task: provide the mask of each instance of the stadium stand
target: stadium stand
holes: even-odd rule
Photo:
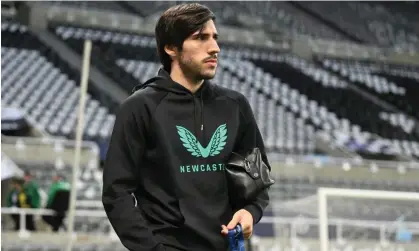
[[[246,25],[246,23],[235,20],[238,16],[243,15],[254,20],[260,20],[258,26],[269,32],[292,37],[304,34],[314,38],[323,38],[337,40],[352,40],[387,46],[394,46],[401,50],[406,49],[416,52],[419,40],[415,23],[407,21],[416,19],[415,15],[408,15],[409,19],[399,13],[393,13],[389,7],[381,3],[337,3],[333,4],[317,3],[301,3],[273,2],[269,1],[260,3],[244,2],[225,2],[221,3],[210,1],[201,1],[214,11],[221,23],[235,25]],[[159,14],[172,5],[184,2],[180,1],[172,2],[168,1],[146,2],[125,1],[116,6],[112,3],[88,4],[76,4],[83,8],[123,10],[137,14],[143,17],[147,17]],[[64,1],[59,4],[75,5]],[[252,23],[246,27],[250,28],[256,24]]]
[[[88,166],[82,166],[80,170],[80,174],[77,185],[78,193],[77,200],[101,200],[101,186],[102,174],[101,170],[96,168],[92,168]],[[24,171],[32,171],[32,175],[33,175],[37,178],[40,188],[44,191],[48,191],[49,188],[52,182],[52,175],[56,172],[60,173],[67,180],[71,180],[71,174],[72,170],[70,166],[67,166],[63,164],[57,164],[53,165],[49,163],[29,164],[22,164],[18,163],[20,168]]]
[[[357,58],[357,53],[351,54],[351,58],[334,57],[321,52],[321,46],[307,54],[295,51],[303,47],[264,48],[241,44],[221,43],[218,70],[213,82],[245,94],[249,101],[270,154],[281,158],[271,158],[277,180],[271,191],[272,202],[265,215],[268,219],[279,217],[282,222],[265,221],[255,226],[255,250],[287,250],[275,247],[274,243],[286,238],[284,246],[305,247],[295,239],[319,239],[316,192],[319,187],[350,188],[391,191],[419,192],[417,165],[419,154],[419,101],[419,61],[416,65],[396,64],[378,59],[368,60]],[[347,43],[355,47],[361,45],[376,45],[386,53],[406,51],[417,56],[419,45],[419,31],[416,12],[402,4],[393,6],[382,3],[260,2],[221,2],[207,1],[202,2],[214,10],[220,24],[248,30],[242,36],[247,40],[256,30],[262,30],[271,37],[287,38],[296,41],[317,39]],[[21,110],[33,127],[37,127],[53,136],[74,140],[80,77],[80,69],[72,68],[65,58],[37,38],[37,32],[16,21],[2,20],[2,87],[1,92],[2,106]],[[139,34],[118,29],[76,24],[69,17],[66,22],[49,23],[47,32],[53,34],[72,50],[82,56],[85,38],[93,41],[91,63],[123,89],[129,95],[134,87],[155,75],[159,66],[153,34]],[[81,166],[77,184],[77,209],[98,212],[75,217],[75,230],[81,237],[72,250],[125,250],[114,237],[107,218],[101,215],[101,169],[94,164],[95,158],[90,156]],[[365,225],[346,228],[341,235],[357,242],[381,243],[383,236],[380,226],[401,218],[407,221],[418,222],[417,203],[382,201],[364,201],[337,199],[329,202],[330,216],[343,222],[362,221]],[[106,153],[106,143],[112,130],[118,103],[89,83],[86,105],[83,140],[96,142]],[[142,1],[104,2],[54,1],[43,6],[56,8],[67,7],[87,13],[92,10],[108,14],[132,14],[152,21],[170,6],[184,1]],[[24,144],[17,139],[15,145],[1,140],[10,156],[22,170],[30,170],[38,180],[42,191],[48,191],[52,173],[59,172],[71,180],[71,162],[57,156],[61,149],[43,148],[43,153],[50,152],[43,162],[35,161],[34,155],[23,155]],[[2,239],[8,240],[1,250],[62,250],[61,235],[57,235],[56,243],[44,244],[51,235],[35,235],[26,243],[21,241],[18,233],[11,232],[8,222],[2,218]],[[328,155],[319,145],[320,138],[326,140],[328,149],[342,148],[361,158],[347,159]],[[329,223],[330,240],[338,240],[339,227],[335,223]],[[263,246],[259,239],[274,240],[272,245]],[[397,162],[399,158],[408,158],[410,162]],[[413,245],[418,241],[415,235]],[[389,239],[395,241],[393,234]]]
[[[246,14],[250,16],[257,16],[263,20],[263,28],[272,33],[281,34],[292,37],[300,35],[306,35],[315,38],[326,38],[336,40],[349,40],[346,36],[316,20],[307,15],[288,3],[276,1],[273,2],[267,1],[261,4],[254,2],[245,3],[239,2],[232,2],[231,10],[237,10],[237,5],[242,6],[247,10]]]
[[[47,4],[50,6],[58,7],[60,6],[64,6],[76,8],[80,9],[91,10],[113,11],[120,12],[127,12],[127,11],[121,4],[116,1],[52,1]]]
[[[348,40],[347,36],[302,12],[289,3],[272,1],[260,2],[251,2],[229,1],[225,2],[209,1],[200,1],[204,4],[211,8],[217,16],[217,22],[224,24],[249,28],[262,28],[268,32],[276,35],[280,34],[284,36],[293,37],[301,35],[306,35],[316,38],[325,38],[337,40]],[[146,18],[159,15],[166,9],[175,4],[182,3],[186,1],[157,1],[153,2],[147,1],[133,1],[111,2],[80,2],[54,1],[52,6],[65,6],[76,7],[88,10],[113,10],[119,12],[123,12],[132,13]],[[242,20],[250,17],[254,22],[250,23]]]
[[[308,102],[304,103],[300,103],[300,110],[310,111],[314,113],[309,117],[319,119],[324,119],[323,124],[319,121],[314,121],[315,124],[330,134],[339,133],[343,133],[349,138],[355,138],[357,143],[361,141],[356,139],[363,138],[368,141],[372,134],[376,134],[385,141],[390,141],[396,149],[400,149],[398,153],[419,156],[417,140],[418,136],[405,131],[401,128],[391,124],[384,120],[380,119],[380,115],[384,112],[391,112],[369,100],[352,89],[348,87],[348,83],[328,72],[323,70],[315,65],[302,59],[290,56],[282,62],[271,62],[259,60],[254,62],[268,72],[288,83],[298,91],[295,96],[298,99],[300,95],[306,95],[308,100],[314,101],[313,105],[308,106]],[[390,151],[386,152],[382,149],[373,150],[370,148],[366,148],[367,153],[387,155],[394,155]],[[394,87],[396,93],[404,89]],[[359,116],[362,112],[365,116]],[[358,152],[362,155],[362,149]],[[304,110],[305,106],[310,108]],[[367,111],[363,109],[369,107]]]
[[[329,70],[342,76],[366,91],[395,106],[402,111],[418,120],[419,116],[419,112],[416,108],[419,104],[415,94],[419,92],[419,68],[406,66],[398,67],[383,65],[371,62],[359,62],[340,59],[340,60],[324,58],[325,59],[318,59],[319,63]]]
[[[278,98],[268,85],[262,86],[263,81],[269,80],[269,78],[263,79],[263,72],[259,71],[253,76],[247,74],[254,71],[254,66],[250,63],[236,66],[237,62],[233,61],[227,57],[219,59],[221,68],[214,81],[250,96],[250,103],[256,112],[257,118],[262,126],[261,130],[263,135],[267,140],[267,144],[269,148],[279,150],[283,152],[310,153],[314,153],[314,144],[313,140],[314,130],[310,125],[306,129],[303,121],[296,118],[290,113],[285,111],[285,108],[277,105]],[[120,35],[117,41],[118,35],[114,36],[115,40],[111,41],[106,38],[106,34],[85,29],[59,26],[55,29],[56,33],[70,45],[74,45],[80,51],[82,38],[89,37],[98,42],[99,50],[115,61],[106,61],[109,68],[114,67],[113,70],[108,71],[111,77],[119,76],[118,82],[129,92],[137,84],[145,81],[155,75],[159,67],[157,63],[157,58],[155,46],[148,37],[144,37],[132,36],[128,34]],[[136,47],[133,51],[132,44],[137,43],[141,48]],[[297,129],[294,133],[294,120],[298,125]],[[264,127],[262,121],[269,121],[266,128]],[[268,95],[272,95],[273,92],[274,97],[268,102]],[[121,82],[121,74],[126,81]],[[269,116],[274,113],[278,116]],[[278,126],[279,123],[284,126]],[[108,36],[112,34],[108,32]]]
[[[413,51],[417,51],[419,39],[417,31],[410,26],[410,23],[391,12],[380,3],[368,2],[369,3],[359,2],[332,3],[318,2],[298,2],[299,6],[321,18],[327,22],[335,25],[346,32],[352,35],[358,40],[367,43],[377,44],[383,46],[390,46],[395,47],[401,50],[405,49]]]
[[[252,95],[252,91],[261,92],[259,107],[250,95],[251,103],[257,112],[259,121],[266,121],[264,111],[268,113],[278,112],[283,114],[285,108],[289,110],[285,114],[286,118],[273,121],[270,127],[264,134],[267,140],[268,147],[287,153],[294,152],[298,153],[315,152],[313,141],[314,128],[323,130],[334,137],[340,137],[345,134],[346,140],[340,138],[339,143],[348,145],[363,144],[367,141],[373,141],[373,135],[378,135],[384,143],[379,146],[365,147],[356,147],[359,154],[370,155],[376,158],[391,158],[392,155],[403,154],[418,156],[419,152],[416,133],[412,133],[414,125],[407,131],[380,118],[382,114],[393,112],[376,104],[347,86],[349,81],[329,69],[324,69],[301,58],[284,54],[267,55],[257,50],[248,55],[250,61],[242,64],[230,58],[240,58],[236,51],[227,50],[220,60],[221,70],[214,82],[227,85],[235,89],[239,79],[251,85],[251,89],[243,89],[247,85],[242,85],[239,91]],[[96,60],[97,64],[119,83],[129,92],[139,81],[143,82],[152,76],[158,68],[155,46],[150,37],[74,27],[59,26],[50,28],[69,45],[81,52],[83,38],[97,41],[97,57],[102,59],[104,54],[108,60]],[[274,130],[276,123],[288,123],[287,129],[278,132],[279,137]],[[357,116],[365,107],[372,107],[363,117]],[[236,81],[228,81],[231,76],[225,76],[225,70],[233,75],[237,76]],[[391,85],[397,93],[404,91],[400,86]],[[294,119],[300,121],[294,134]],[[309,121],[306,129],[304,120]],[[298,140],[293,138],[296,133]]]
[[[51,134],[74,138],[77,112],[77,103],[79,92],[78,82],[80,78],[74,70],[70,68],[66,62],[57,57],[56,53],[44,45],[23,26],[11,23],[2,22],[2,67],[3,71],[2,78],[2,104],[20,108],[37,122],[35,126],[46,130]],[[86,117],[85,132],[86,139],[93,140],[101,137],[106,139],[111,132],[115,118],[105,106],[89,94],[87,98]]]

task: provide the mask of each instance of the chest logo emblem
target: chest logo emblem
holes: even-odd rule
[[[192,156],[206,158],[210,156],[215,156],[219,154],[224,148],[226,144],[227,136],[227,129],[226,124],[221,124],[215,131],[212,136],[208,145],[204,148],[201,144],[196,138],[194,134],[187,129],[181,126],[176,126],[180,139],[187,151],[191,153]]]

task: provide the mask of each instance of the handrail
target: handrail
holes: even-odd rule
[[[357,227],[366,227],[370,228],[379,229],[384,225],[393,225],[397,223],[397,221],[386,221],[364,220],[357,220],[334,218],[330,218],[327,222],[331,225],[345,225]],[[291,217],[270,217],[266,216],[261,219],[260,223],[269,223],[292,224],[302,224],[317,225],[319,219],[315,218]],[[13,207],[1,207],[1,214],[17,214],[24,215],[28,214],[39,215],[54,215],[54,211],[50,209],[19,208]],[[75,216],[82,217],[86,217],[103,218],[107,217],[105,210],[91,210],[75,209]],[[403,221],[403,225],[407,227],[419,230],[419,222],[415,222]],[[21,225],[22,227],[22,220]]]
[[[2,207],[1,209],[1,213],[4,214],[19,214],[46,215],[54,215],[54,211],[50,209],[44,209],[26,208],[6,207]],[[89,210],[77,209],[75,215],[77,216],[86,217],[90,217],[101,218],[106,217],[106,214],[104,210]]]
[[[326,166],[331,165],[341,165],[347,163],[356,166],[367,166],[376,165],[382,168],[396,168],[400,166],[403,166],[408,169],[419,169],[419,162],[396,161],[382,160],[374,160],[358,158],[350,158],[327,156],[306,155],[286,154],[276,153],[272,152],[268,152],[268,157],[270,160],[270,162],[286,162],[292,160],[297,164],[312,164],[316,162],[321,162],[321,164]]]
[[[27,208],[5,207],[1,207],[1,214],[19,214],[20,218],[19,234],[18,234],[20,238],[28,238],[30,235],[29,231],[26,230],[26,214],[37,215],[55,215],[54,211],[50,209],[41,209]],[[103,210],[84,210],[77,209],[75,212],[75,216],[87,217],[104,218],[106,217],[106,212]],[[115,239],[116,235],[111,226],[111,230],[109,234],[110,238]]]
[[[334,218],[329,218],[328,221],[329,225],[342,225],[356,227],[363,227],[367,228],[380,229],[384,225],[393,225],[397,223],[394,221],[386,221],[364,220],[357,220]],[[318,218],[312,218],[292,217],[266,217],[261,218],[260,223],[268,223],[291,224],[295,224],[299,225],[300,224],[317,225],[319,220]],[[419,222],[409,222],[403,221],[403,225],[408,228],[417,229],[419,234]]]
[[[76,207],[91,207],[103,209],[103,205],[102,201],[98,200],[77,200],[76,203]]]
[[[76,144],[75,140],[65,139],[67,138],[49,137],[14,137],[1,135],[1,143],[5,153],[18,164],[29,163],[29,162],[34,164],[39,163],[50,163],[55,164],[59,161],[66,165],[73,165],[73,157]],[[91,165],[92,168],[97,166],[97,164],[100,158],[100,148],[98,144],[92,141],[81,141],[81,148],[83,152],[82,165]]]
[[[376,221],[354,220],[332,218],[328,220],[328,224],[331,225],[336,226],[336,240],[341,242],[345,240],[342,230],[344,226],[360,227],[372,229],[376,229],[380,232],[379,239],[380,245],[385,246],[392,241],[387,238],[389,231],[397,231],[398,222],[390,221]],[[293,241],[298,240],[304,231],[301,230],[301,226],[314,225],[319,225],[319,219],[315,218],[289,217],[263,217],[259,223],[268,223],[285,224],[290,226],[290,237]],[[18,235],[20,239],[24,239],[30,237],[30,232],[26,230],[25,214],[44,215],[54,215],[53,211],[49,209],[14,208],[1,208],[1,214],[20,214],[20,227]],[[104,210],[84,210],[76,209],[74,215],[84,217],[107,218],[106,214]],[[419,222],[403,222],[403,228],[408,230],[413,234],[419,234]],[[109,233],[104,233],[112,241],[118,241],[118,237],[115,232],[111,225]],[[304,229],[309,230],[305,226]],[[97,201],[93,203],[98,203]],[[110,225],[109,220],[108,223]]]
[[[1,139],[1,143],[4,144],[15,144],[19,141],[25,144],[30,145],[37,145],[41,144],[46,145],[51,144],[49,145],[60,143],[65,146],[75,146],[75,140],[65,139],[67,138],[55,137],[46,137],[42,138],[38,137],[20,137],[8,136],[2,135]],[[82,141],[82,147],[91,148],[95,151],[99,152],[99,148],[95,142],[89,141]]]

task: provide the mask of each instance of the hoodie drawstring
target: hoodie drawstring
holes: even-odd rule
[[[202,97],[202,95],[200,96],[201,106],[201,132],[203,140],[205,138],[204,131],[204,105]]]
[[[200,141],[201,141],[205,138],[204,131],[204,105],[203,101],[202,96],[200,96],[201,112],[201,118],[200,125],[200,129],[197,129],[197,123],[196,112],[197,108],[196,105],[196,101],[195,96],[193,96],[194,110],[194,130],[195,135],[197,135],[197,131],[200,131],[199,136],[200,134]]]
[[[195,98],[193,95],[193,99],[194,109],[193,111],[194,115],[194,134],[197,135],[197,128],[196,123],[197,125],[196,120],[196,105]]]
[[[158,70],[158,75],[149,79],[145,83],[137,85],[132,89],[132,94],[138,90],[146,88],[148,86],[158,89],[166,91],[184,95],[187,91],[186,89],[181,87],[175,88],[177,84],[171,80],[169,73],[162,68]],[[190,92],[188,93],[192,94],[194,106],[194,134],[200,133],[200,142],[205,138],[204,129],[204,107],[203,96],[202,91],[199,96],[201,108],[201,113],[200,130],[198,124],[196,112],[197,112],[197,103],[196,96]],[[155,83],[158,80],[167,81],[161,85]]]

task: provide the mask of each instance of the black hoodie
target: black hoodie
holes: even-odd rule
[[[156,77],[135,88],[135,92],[122,103],[116,117],[103,172],[103,204],[109,220],[124,246],[133,251],[166,250],[186,250],[201,251],[228,250],[228,241],[221,233],[221,224],[227,225],[236,211],[244,207],[253,215],[255,225],[259,221],[269,201],[268,191],[264,191],[255,202],[248,205],[233,205],[228,195],[224,171],[224,165],[232,151],[244,153],[257,146],[261,149],[265,163],[270,167],[266,157],[263,141],[248,101],[241,93],[212,84],[206,80],[195,94],[172,80],[167,72],[161,69]]]

